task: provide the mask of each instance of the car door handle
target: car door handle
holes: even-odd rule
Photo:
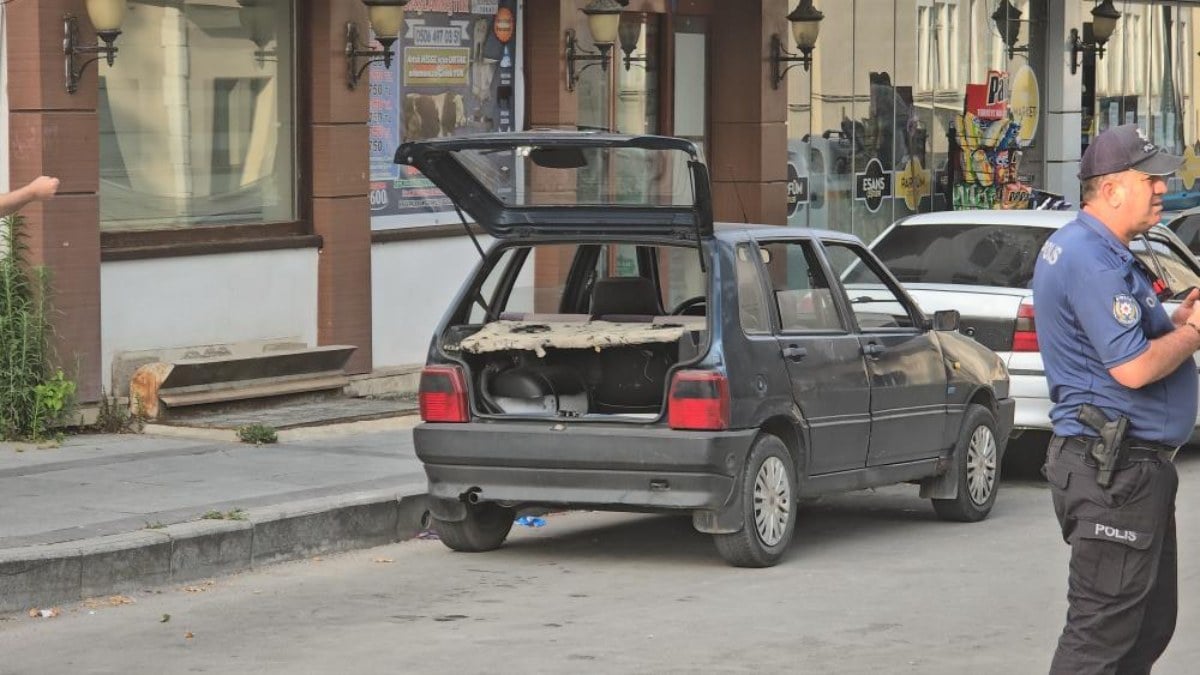
[[[878,356],[884,352],[884,347],[876,343],[867,343],[862,346],[862,353],[867,356],[873,358],[878,358]]]
[[[782,352],[785,358],[794,361],[799,361],[807,356],[807,349],[796,345],[789,345],[782,350]]]

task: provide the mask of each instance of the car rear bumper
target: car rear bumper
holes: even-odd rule
[[[415,452],[425,466],[430,496],[438,499],[619,508],[673,509],[717,509],[733,498],[735,481],[758,430],[708,432],[672,430],[656,426],[541,422],[499,423],[421,424],[414,429]]]
[[[1014,428],[1024,430],[1051,430],[1050,415],[1052,404],[1050,400],[1047,381],[1043,373],[1027,373],[1010,371],[1010,394],[1016,402],[1014,421]]]

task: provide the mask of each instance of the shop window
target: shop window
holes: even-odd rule
[[[1196,85],[1192,76],[1196,48],[1192,34],[1197,10],[1189,3],[1179,2],[1145,3],[1117,1],[1116,7],[1122,16],[1101,60],[1087,54],[1082,58],[1080,71],[1085,91],[1082,147],[1086,147],[1092,137],[1110,127],[1130,123],[1137,124],[1152,141],[1185,158],[1185,164],[1168,182],[1168,192],[1163,201],[1165,211],[1177,211],[1200,206],[1200,157],[1196,151],[1200,121],[1196,98]],[[1091,4],[1082,3],[1083,15],[1090,10]],[[1084,35],[1088,34],[1091,26],[1084,24]],[[1094,96],[1085,95],[1091,89]]]
[[[121,57],[113,67],[99,64],[100,182],[101,228],[106,231],[186,228],[194,226],[288,222],[296,219],[296,177],[295,82],[293,44],[294,12],[292,0],[275,0],[252,8],[192,0],[131,0],[122,30]]]

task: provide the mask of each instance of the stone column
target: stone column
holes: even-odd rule
[[[346,368],[351,373],[369,372],[373,367],[372,348],[371,238],[368,192],[369,187],[368,84],[365,77],[353,90],[348,87],[344,51],[347,21],[357,21],[362,41],[370,33],[366,8],[361,2],[342,0],[313,0],[309,15],[301,25],[299,40],[301,59],[300,74],[309,73],[310,102],[307,125],[302,126],[310,152],[299,164],[312,176],[312,189],[307,210],[312,220],[314,233],[324,238],[318,265],[318,340],[320,344],[350,344],[358,347]],[[399,60],[393,61],[392,68],[403,67]]]
[[[771,34],[778,34],[786,40],[791,33],[785,16],[791,11],[785,0],[742,0],[736,3],[718,2],[711,26],[711,128],[712,146],[709,159],[714,191],[714,211],[717,220],[782,225],[787,223],[787,136],[786,121],[787,87],[773,88],[767,56]]]
[[[99,149],[96,64],[89,66],[74,96],[65,90],[63,43],[63,16],[69,12],[79,16],[82,43],[97,44],[81,0],[37,0],[12,3],[6,7],[9,110],[9,188],[19,187],[42,173],[61,178],[60,193],[51,201],[29,205],[23,210],[32,264],[46,266],[51,274],[54,338],[57,364],[78,383],[77,400],[87,402],[99,401],[101,384],[100,255],[98,181]]]

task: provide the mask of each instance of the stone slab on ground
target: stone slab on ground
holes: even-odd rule
[[[298,402],[255,409],[241,409],[191,413],[174,417],[169,416],[157,422],[161,425],[234,430],[248,425],[262,425],[281,430],[417,414],[418,408],[416,400],[405,397],[387,398],[364,398],[336,397],[331,398]]]

